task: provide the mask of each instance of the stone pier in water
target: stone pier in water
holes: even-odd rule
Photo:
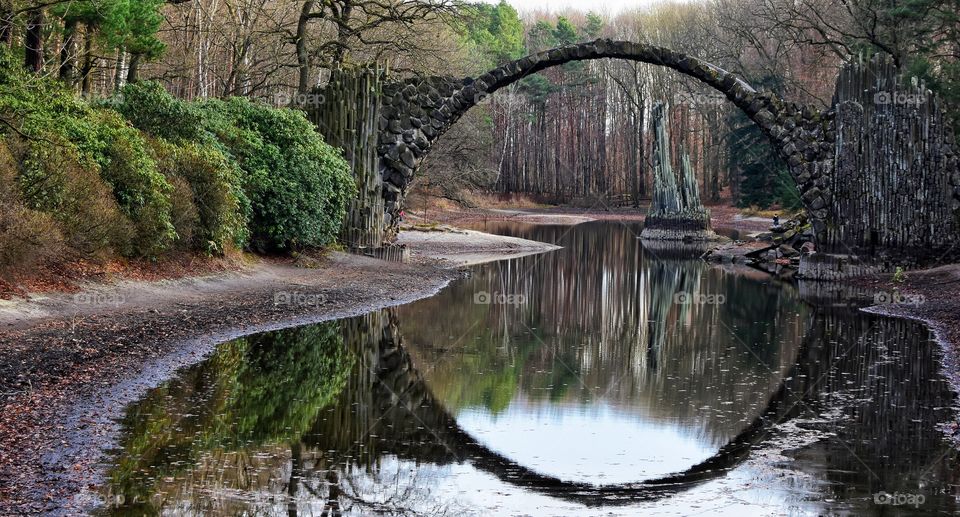
[[[667,105],[658,102],[653,109],[653,120],[655,136],[653,157],[654,183],[653,196],[641,238],[647,240],[680,241],[710,241],[720,239],[711,229],[709,210],[704,207],[701,200],[696,179],[688,153],[681,151],[681,161],[679,175],[675,172],[671,162],[672,151],[670,137],[667,127]]]

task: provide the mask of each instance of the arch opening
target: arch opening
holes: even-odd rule
[[[743,79],[703,60],[664,48],[639,43],[602,39],[596,41],[547,50],[500,66],[476,78],[457,79],[440,77],[418,78],[386,84],[381,105],[378,151],[380,155],[380,173],[384,183],[383,193],[389,223],[395,227],[405,194],[422,162],[430,152],[434,143],[470,109],[481,103],[490,95],[532,74],[571,62],[604,59],[620,59],[664,66],[702,82],[721,93],[760,127],[788,166],[812,222],[816,240],[825,232],[829,193],[813,190],[832,170],[831,115],[816,108],[787,102],[771,92],[758,92]]]

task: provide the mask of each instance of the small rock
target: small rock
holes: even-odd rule
[[[791,258],[799,255],[800,253],[796,250],[790,246],[786,245],[780,245],[777,251],[778,258],[783,257],[787,258]]]

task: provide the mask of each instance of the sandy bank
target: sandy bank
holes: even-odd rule
[[[493,259],[512,258],[559,249],[559,246],[540,243],[531,246],[531,241],[525,239],[495,235],[471,230],[454,229],[447,231],[411,231],[401,233],[397,241],[410,247],[412,257],[416,260],[426,260],[435,259],[451,267],[459,267],[487,262]]]

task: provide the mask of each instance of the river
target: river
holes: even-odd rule
[[[863,314],[852,309],[815,307],[803,301],[795,287],[761,275],[709,266],[692,254],[664,247],[644,248],[637,225],[600,222],[567,227],[493,223],[485,230],[562,245],[563,250],[472,267],[471,275],[428,299],[350,319],[262,334],[224,343],[205,362],[186,369],[125,410],[119,447],[110,453],[101,512],[106,515],[181,514],[210,515],[791,515],[951,515],[960,510],[960,457],[940,428],[955,421],[955,397],[941,371],[941,349],[921,324]]]

